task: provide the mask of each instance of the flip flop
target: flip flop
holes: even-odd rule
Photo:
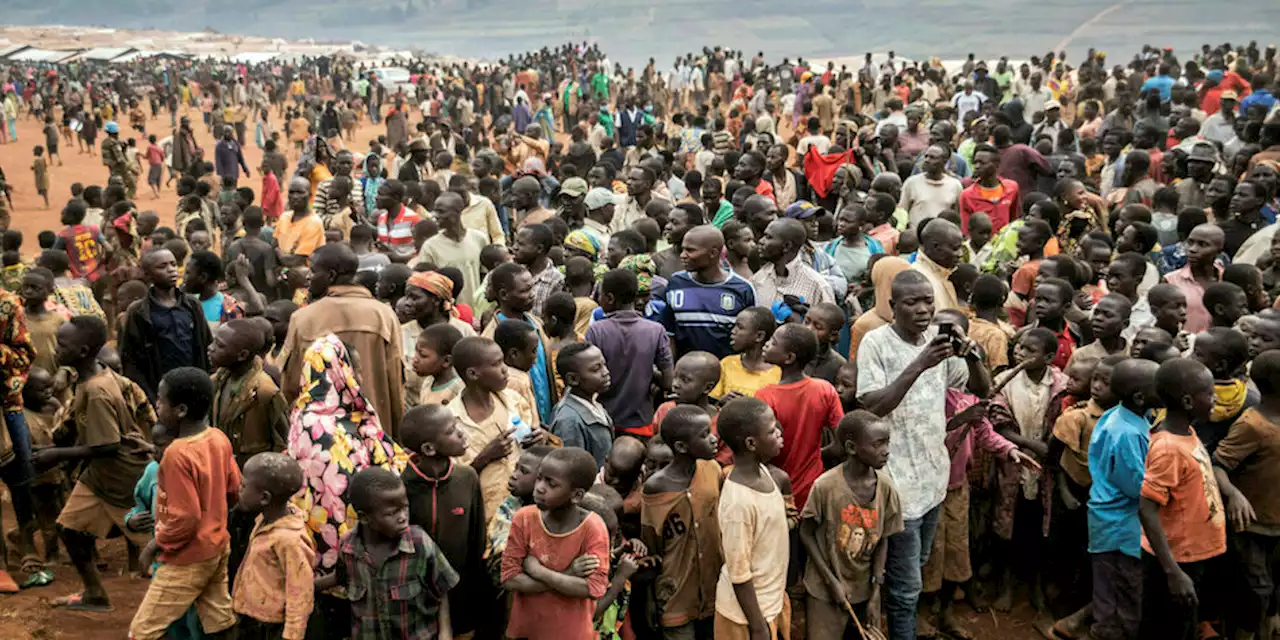
[[[25,589],[50,585],[54,581],[54,576],[52,572],[45,570],[40,570],[31,573],[25,581],[21,584],[21,588]]]
[[[1051,622],[1040,622],[1035,625],[1036,630],[1044,637],[1050,640],[1075,640],[1077,637],[1069,634],[1060,626],[1061,621]]]
[[[78,593],[55,599],[52,603],[53,607],[67,610],[103,613],[113,611],[113,607],[108,604],[98,604],[88,603],[84,601],[83,593]]]

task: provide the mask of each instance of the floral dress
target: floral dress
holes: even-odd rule
[[[358,523],[355,509],[348,504],[346,492],[352,475],[372,465],[400,473],[409,461],[406,453],[385,434],[368,400],[361,391],[346,347],[334,334],[315,340],[305,353],[303,375],[305,385],[295,404],[290,420],[286,453],[302,466],[305,483],[292,502],[308,517],[307,524],[316,539],[319,570],[326,572],[334,569],[339,562],[339,541]]]

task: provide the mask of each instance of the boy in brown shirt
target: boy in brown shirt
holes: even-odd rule
[[[648,478],[644,484],[641,511],[641,538],[652,554],[662,559],[655,595],[664,637],[670,640],[690,638],[710,638],[713,631],[716,585],[721,564],[718,512],[720,466],[713,459],[716,452],[716,437],[712,432],[710,415],[696,405],[678,405],[665,414],[659,426],[662,440],[670,446],[674,456],[671,463]]]
[[[214,393],[209,422],[225,434],[231,442],[237,464],[243,468],[252,457],[259,453],[285,450],[287,442],[289,408],[277,385],[264,370],[262,362],[256,355],[264,350],[266,335],[253,320],[235,319],[224,324],[215,331],[209,353],[210,363],[215,369],[213,377]]]
[[[106,323],[96,316],[76,316],[58,329],[58,364],[75,369],[78,379],[69,411],[78,437],[74,446],[47,448],[33,453],[33,464],[39,470],[67,461],[84,461],[83,470],[58,517],[63,543],[84,585],[83,592],[56,599],[53,606],[86,611],[110,611],[111,606],[93,558],[96,539],[108,537],[116,527],[123,532],[131,545],[130,558],[136,563],[136,546],[146,544],[150,538],[149,532],[132,532],[125,524],[125,516],[134,504],[133,490],[151,457],[151,447],[146,436],[157,419],[141,387],[99,363],[97,356],[106,342],[108,333]]]

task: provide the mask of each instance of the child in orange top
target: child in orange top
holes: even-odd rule
[[[1140,517],[1143,532],[1142,545],[1144,576],[1140,638],[1194,638],[1198,627],[1197,590],[1209,561],[1226,551],[1225,513],[1209,455],[1191,425],[1206,422],[1215,403],[1213,374],[1202,364],[1192,359],[1179,358],[1164,362],[1156,372],[1156,386],[1166,412],[1165,418],[1151,437],[1141,492]]]
[[[141,566],[149,566],[157,550],[162,561],[131,623],[130,636],[142,640],[160,640],[171,623],[181,618],[192,604],[196,602],[204,632],[214,635],[233,626],[236,622],[228,587],[229,534],[227,530],[228,505],[237,502],[241,479],[228,438],[220,430],[210,428],[206,420],[213,397],[213,383],[207,371],[185,366],[165,374],[157,391],[156,413],[159,423],[168,426],[176,438],[168,448],[158,470],[155,512],[155,538],[142,553]]]
[[[711,402],[710,395],[720,379],[722,365],[708,352],[694,351],[686,354],[677,361],[673,376],[671,399],[661,405],[655,412],[653,424],[654,433],[658,433],[662,421],[668,412],[678,404],[685,404],[699,406],[711,416],[712,432],[716,433],[716,415],[719,407]],[[722,441],[717,441],[715,458],[723,467],[733,464],[732,453]]]
[[[548,454],[541,462],[534,492],[535,507],[524,507],[514,515],[502,562],[502,587],[513,593],[506,636],[531,640],[595,640],[594,622],[595,600],[604,596],[609,585],[609,538],[606,525],[600,517],[583,508],[579,504],[594,482],[596,472],[595,459],[582,449],[558,449]]]

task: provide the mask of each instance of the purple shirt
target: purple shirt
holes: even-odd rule
[[[661,324],[645,319],[635,310],[625,310],[608,314],[605,319],[592,323],[585,335],[585,341],[596,346],[603,352],[612,380],[610,388],[600,394],[597,399],[613,418],[615,428],[637,428],[649,425],[653,421],[654,409],[650,393],[654,366],[661,372],[673,368],[673,359],[666,330]]]
[[[966,431],[961,427],[947,434],[946,443],[951,454],[951,465],[948,489],[955,489],[965,484],[968,465],[973,453],[973,447],[975,443],[982,449],[1004,456],[1016,446],[995,431],[989,420],[983,419],[973,425]],[[946,416],[949,420],[961,411],[979,402],[977,397],[956,389],[948,388],[946,392],[945,405]]]

